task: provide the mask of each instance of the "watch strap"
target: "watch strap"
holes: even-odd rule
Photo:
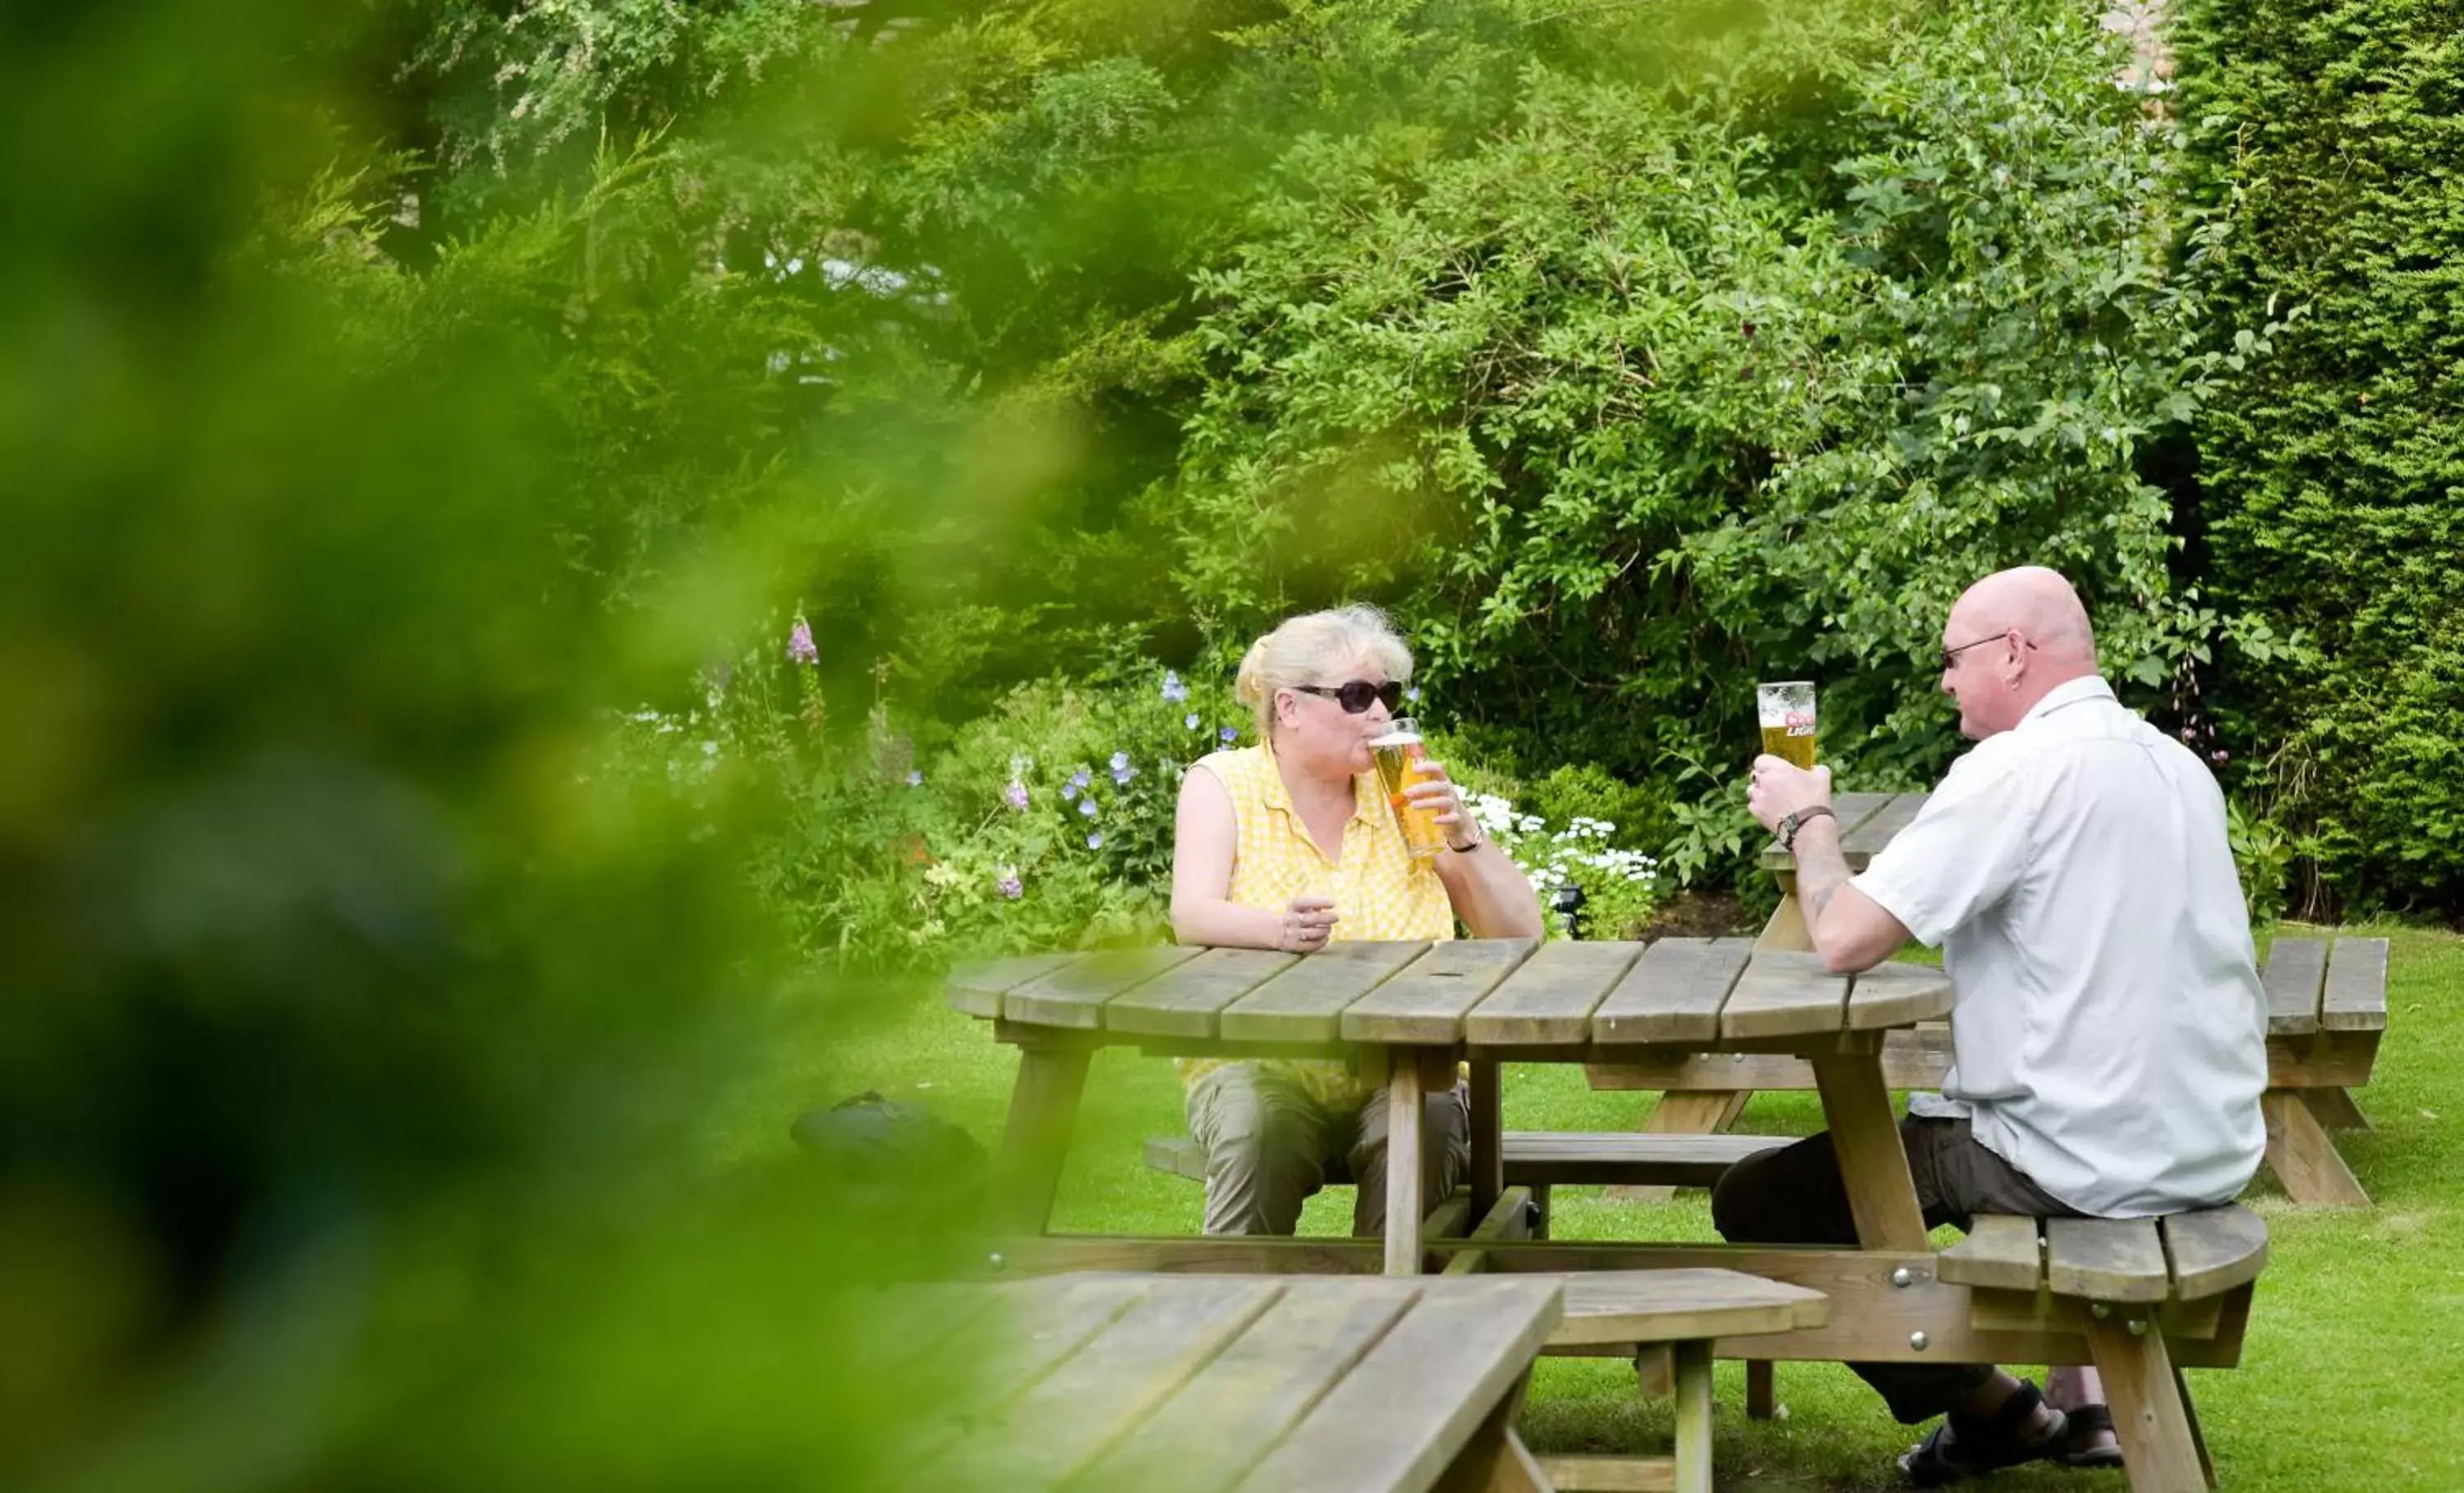
[[[1794,841],[1806,824],[1815,818],[1828,817],[1837,821],[1836,811],[1830,805],[1815,805],[1784,817],[1780,837],[1782,848],[1793,853]]]

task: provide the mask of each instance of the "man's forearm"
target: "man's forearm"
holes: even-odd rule
[[[1824,817],[1806,821],[1796,835],[1793,849],[1796,866],[1796,893],[1810,935],[1815,932],[1837,893],[1853,876],[1840,846],[1836,818]]]

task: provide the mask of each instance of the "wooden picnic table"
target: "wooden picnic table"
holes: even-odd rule
[[[2366,1205],[2368,1197],[2345,1164],[2330,1131],[2368,1128],[2351,1093],[2368,1082],[2387,1025],[2387,940],[2382,937],[2288,935],[2276,937],[2261,974],[2269,1000],[2268,1037],[2269,1087],[2262,1099],[2268,1129],[2267,1165],[2295,1202],[2317,1205]],[[1663,1136],[1725,1131],[1756,1089],[1801,1089],[1815,1086],[1807,1065],[1785,1056],[1705,1053],[1663,1052],[1643,1060],[1594,1066],[1588,1078],[1599,1089],[1657,1089],[1662,1096],[1644,1127]],[[1836,796],[1843,854],[1852,870],[1861,870],[1921,810],[1928,795],[1851,793]],[[1937,1088],[1948,1068],[1950,1049],[1948,1027],[1930,1025],[1892,1033],[1881,1057],[1886,1081],[1894,1089]],[[1755,947],[1774,951],[1811,947],[1793,892],[1793,858],[1774,844],[1763,850],[1760,865],[1779,880],[1783,896]]]
[[[956,971],[949,985],[952,1005],[992,1022],[997,1037],[1023,1049],[996,1184],[996,1224],[1006,1234],[1044,1229],[1093,1049],[1127,1044],[1155,1055],[1348,1056],[1389,1093],[1389,1114],[1417,1115],[1429,1084],[1450,1085],[1457,1061],[1472,1068],[1471,1218],[1482,1219],[1503,1191],[1500,1062],[1605,1063],[1668,1050],[1791,1054],[1811,1064],[1839,1155],[1861,1244],[1874,1249],[1924,1250],[1926,1237],[1880,1064],[1883,1034],[1947,1014],[1950,985],[1939,970],[1891,964],[1856,977],[1830,975],[1810,953],[1754,951],[1738,941],[1669,937],[1656,943],[1492,941],[1339,943],[1309,956],[1243,949],[1155,948],[1007,960]],[[1385,1269],[1402,1275],[1420,1270],[1421,1174],[1419,1128],[1397,1125],[1389,1133]]]
[[[1433,1487],[1548,1490],[1550,1485],[1512,1427],[1531,1364],[1561,1314],[1562,1287],[1553,1278],[1488,1276],[1414,1280],[1078,1274],[989,1284],[910,1287],[898,1294],[899,1316],[932,1335],[932,1350],[966,1354],[972,1386],[922,1429],[906,1462],[912,1487],[1025,1490],[1060,1487],[1142,1493],[1414,1493]]]

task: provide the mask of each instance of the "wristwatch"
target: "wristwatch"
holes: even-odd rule
[[[1830,805],[1815,805],[1782,817],[1777,827],[1777,836],[1782,849],[1793,853],[1794,839],[1807,823],[1817,817],[1837,817]]]

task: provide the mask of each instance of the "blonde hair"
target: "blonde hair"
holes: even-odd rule
[[[1260,741],[1267,740],[1274,719],[1274,699],[1278,691],[1303,685],[1338,685],[1346,681],[1328,676],[1354,659],[1366,660],[1397,682],[1409,682],[1413,666],[1410,651],[1383,611],[1372,605],[1356,604],[1290,617],[1252,645],[1241,663],[1236,681],[1236,697],[1253,706]]]

